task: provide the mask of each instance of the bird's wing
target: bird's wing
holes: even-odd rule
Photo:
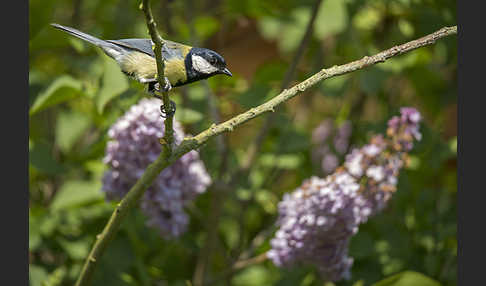
[[[139,51],[149,55],[155,57],[153,49],[153,43],[151,39],[122,39],[118,40],[107,40],[108,42],[127,48]],[[178,58],[183,59],[191,47],[171,41],[165,40],[165,44],[162,51],[163,56],[165,60],[169,60],[174,58],[174,57]]]

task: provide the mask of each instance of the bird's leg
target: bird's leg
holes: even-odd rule
[[[164,77],[165,85],[163,90],[165,91],[163,92],[169,92],[172,88],[171,84],[168,78],[166,77]]]
[[[166,106],[162,105],[160,106],[161,116],[163,118],[167,118],[167,115],[172,116],[175,114],[176,110],[176,105],[174,101],[170,100],[170,105],[169,110],[166,114],[165,107]]]
[[[162,100],[162,96],[158,93],[161,91],[160,86],[160,84],[156,81],[152,82],[150,82],[149,81],[147,90],[150,94],[159,99]],[[176,105],[174,101],[170,100],[170,105],[169,110],[166,114],[165,110],[165,106],[164,105],[160,105],[161,117],[166,118],[167,116],[168,115],[173,116],[176,110]],[[170,82],[167,77],[164,77],[165,83],[165,85],[162,91],[165,92],[169,92],[172,88]]]
[[[159,99],[163,99],[162,98],[158,93],[157,95],[156,91],[159,91],[159,86],[158,82],[154,81],[155,82],[150,82],[148,83],[147,92],[153,96]]]
[[[161,117],[166,118],[167,116],[168,115],[173,116],[176,110],[176,105],[174,101],[170,100],[170,105],[167,112],[165,111],[166,109],[164,105],[161,105],[160,107],[161,113]],[[172,88],[170,82],[167,77],[164,77],[165,85],[163,88],[164,93],[165,92],[169,92]],[[156,91],[160,91],[160,85],[157,81],[154,85],[154,88]],[[157,97],[160,98],[161,100],[161,97]]]

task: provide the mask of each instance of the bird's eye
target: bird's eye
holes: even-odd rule
[[[216,58],[212,57],[209,59],[209,63],[212,65],[215,65],[217,61]]]

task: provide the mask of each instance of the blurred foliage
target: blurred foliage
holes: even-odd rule
[[[350,255],[355,258],[350,281],[339,282],[334,285],[456,285],[457,273],[456,202],[457,124],[457,46],[455,37],[448,37],[432,45],[366,69],[326,81],[284,105],[262,145],[261,155],[252,168],[248,181],[223,197],[220,222],[212,226],[217,233],[207,269],[208,277],[217,285],[324,285],[313,268],[279,269],[269,261],[248,267],[228,277],[218,277],[239,254],[250,248],[252,256],[268,250],[279,199],[317,172],[310,157],[311,131],[325,118],[336,118],[338,122],[350,119],[353,125],[352,145],[358,146],[366,142],[372,133],[384,132],[387,120],[402,106],[415,106],[425,118],[421,128],[423,139],[412,152],[409,166],[401,173],[397,192],[384,212],[362,226],[351,242]],[[143,14],[138,8],[139,1],[49,0],[31,0],[29,12],[29,100],[30,104],[29,149],[29,277],[31,285],[72,285],[95,238],[109,218],[115,204],[105,202],[100,190],[107,129],[132,105],[146,95],[142,85],[127,79],[119,70],[114,61],[92,46],[49,27],[51,22],[72,26],[105,39],[148,37]],[[193,43],[216,50],[224,56],[234,77],[215,77],[207,80],[224,120],[277,94],[280,83],[305,30],[314,1],[262,0],[153,1],[153,12],[164,37],[180,42]],[[456,0],[323,0],[319,10],[312,39],[297,69],[296,81],[302,80],[324,67],[345,63],[430,33],[444,26],[456,25]],[[145,227],[143,215],[136,209],[131,213],[98,265],[92,285],[189,285],[207,237],[207,224],[212,210],[210,202],[215,193],[209,190],[196,200],[190,209],[191,223],[189,231],[178,240],[164,241],[155,230]],[[174,90],[171,96],[178,103],[177,119],[183,123],[187,132],[195,134],[209,127],[214,121],[210,115],[208,103],[210,95],[200,82]],[[247,148],[258,132],[264,119],[259,118],[226,135],[230,151],[225,156],[228,170],[235,171],[246,155]],[[214,138],[199,151],[212,175],[215,179],[222,160]]]

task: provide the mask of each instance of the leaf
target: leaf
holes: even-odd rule
[[[69,241],[61,238],[57,240],[61,246],[70,257],[74,260],[82,260],[88,255],[90,247],[90,242],[85,240],[71,241]]]
[[[262,103],[265,99],[267,95],[270,91],[270,87],[268,85],[260,84],[253,84],[248,90],[244,92],[235,99],[245,108],[249,108],[254,107]]]
[[[35,142],[33,145],[31,150],[29,150],[29,163],[37,170],[44,173],[51,174],[59,174],[65,170],[64,166],[57,162],[52,156],[51,151],[51,147],[45,143]]]
[[[311,15],[310,9],[306,7],[302,7],[292,11],[292,17],[294,21],[289,23],[286,23],[283,30],[278,38],[279,44],[279,48],[284,52],[290,52],[296,49],[299,44],[305,33],[306,27]],[[284,34],[286,36],[280,36]]]
[[[285,154],[276,156],[273,154],[267,154],[269,153],[261,155],[260,159],[260,163],[264,166],[269,167],[275,166],[279,168],[286,169],[295,169],[301,165],[302,161],[303,161],[299,155],[300,154]]]
[[[89,126],[90,124],[90,119],[82,113],[72,111],[60,113],[57,119],[56,128],[56,143],[60,148],[65,153],[71,150],[72,147]]]
[[[29,251],[33,251],[37,249],[40,245],[42,240],[39,227],[39,218],[36,216],[32,215],[30,211],[29,212]]]
[[[238,232],[240,232],[238,223],[235,220],[226,218],[222,218],[220,224],[220,226],[221,232],[225,242],[228,246],[228,247],[232,249],[237,246],[238,241],[241,234]]]
[[[181,108],[181,110],[178,109],[175,115],[176,119],[182,123],[185,124],[190,124],[195,123],[203,119],[203,114],[195,110],[187,108]]]
[[[82,87],[82,83],[69,76],[65,75],[58,78],[53,82],[50,85],[45,91],[39,94],[30,109],[29,114],[31,116],[36,113],[49,107],[53,106],[71,99],[79,95],[81,91]]]
[[[326,0],[320,5],[318,13],[314,25],[314,34],[316,38],[322,39],[340,33],[346,29],[348,21],[348,16],[346,4],[346,1],[338,0]]]
[[[219,29],[220,23],[218,20],[213,17],[207,16],[200,16],[195,18],[194,25],[195,29],[199,39],[201,39],[202,42],[211,36]]]
[[[92,285],[117,285],[121,286],[128,285],[134,285],[126,282],[122,277],[124,272],[129,272],[130,268],[134,267],[135,263],[135,255],[132,248],[128,247],[130,243],[125,236],[117,236],[110,244],[105,253],[99,260],[99,267],[93,276],[93,281]],[[176,267],[179,264],[172,264]]]
[[[438,286],[442,285],[438,282],[420,273],[412,271],[405,271],[392,276],[391,276],[380,281],[371,286],[413,286],[417,285],[424,286]]]
[[[30,0],[29,3],[29,41],[33,39],[41,29],[43,29],[49,22],[52,18],[52,14],[54,13],[57,1],[51,0]]]
[[[31,264],[29,264],[29,285],[32,286],[41,286],[43,281],[47,278],[47,271],[43,268],[39,266]]]
[[[102,114],[106,104],[114,98],[118,96],[123,92],[128,89],[129,85],[126,77],[120,70],[120,68],[117,63],[108,57],[103,57],[104,61],[104,72],[102,82],[102,86],[96,98],[96,102],[98,113]]]
[[[50,207],[55,211],[56,211],[89,203],[103,198],[101,191],[101,182],[98,180],[94,181],[69,181],[62,186],[56,195]]]
[[[272,282],[275,278],[268,272],[264,266],[260,265],[254,265],[246,268],[236,275],[234,277],[231,285],[243,285],[247,286],[258,285],[272,285]]]
[[[43,285],[50,286],[54,286],[61,285],[62,282],[67,273],[66,267],[65,266],[61,266],[57,268],[53,272],[49,274],[47,278],[44,282]]]

